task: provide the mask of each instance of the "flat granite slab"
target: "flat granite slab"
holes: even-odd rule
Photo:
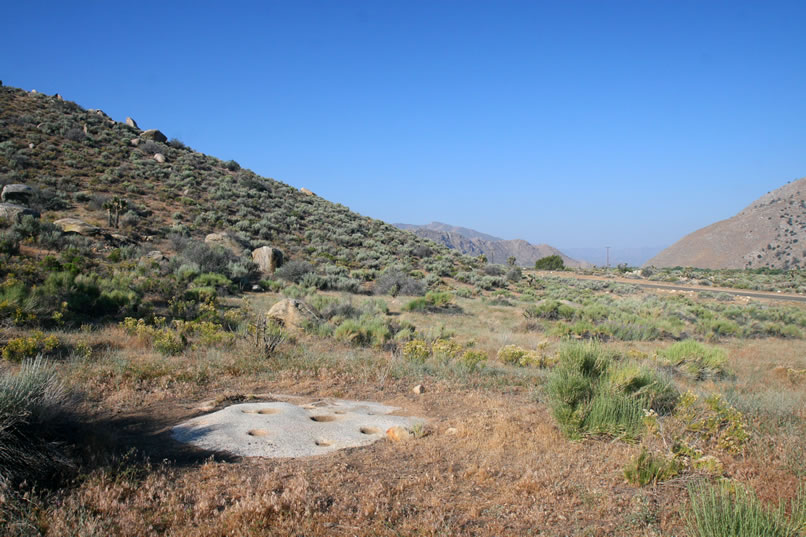
[[[384,437],[387,430],[393,427],[411,428],[425,422],[424,418],[388,415],[400,409],[374,402],[333,399],[323,399],[312,403],[299,405],[284,401],[236,404],[213,413],[197,417],[175,426],[172,430],[173,437],[179,442],[188,443],[203,449],[228,452],[245,457],[270,457],[275,458],[316,456],[351,447],[367,446]]]

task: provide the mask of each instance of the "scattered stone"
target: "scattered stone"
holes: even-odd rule
[[[424,422],[421,418],[389,415],[399,409],[374,402],[326,399],[307,404],[296,404],[286,401],[278,400],[256,403],[235,404],[213,413],[199,416],[174,427],[172,431],[174,439],[213,451],[225,451],[239,456],[284,457],[301,457],[321,455],[347,448],[367,446],[383,438],[385,430],[399,429],[408,433],[406,428]],[[203,411],[212,410],[209,402],[199,409]],[[284,399],[299,399],[290,397],[279,396]]]
[[[251,290],[254,292],[258,292],[262,291],[262,287],[261,289],[260,285],[254,284],[253,286],[252,284]]]
[[[81,235],[92,235],[96,234],[101,230],[97,227],[89,224],[77,218],[63,218],[52,222],[65,233],[75,233]]]
[[[160,153],[156,153],[153,157],[154,160],[159,163],[164,163],[165,161],[165,157],[164,155]]]
[[[298,332],[302,330],[305,323],[318,318],[312,309],[304,303],[295,299],[283,299],[272,306],[266,314],[267,318],[280,322],[286,329]]]
[[[157,250],[152,250],[143,256],[143,259],[159,262],[167,260],[165,256],[161,251]]]
[[[126,117],[125,123],[129,126],[135,128],[135,129],[139,129],[139,128],[136,122],[133,118],[129,117]]]
[[[444,432],[449,435],[454,435],[458,434],[458,430],[456,428],[452,427],[449,428]]]
[[[28,145],[29,149],[33,149],[35,147],[34,143],[29,143]]]
[[[21,205],[10,203],[0,203],[0,218],[9,222],[18,222],[26,215],[30,215],[36,218],[40,218],[40,213],[34,210]]]
[[[167,142],[167,137],[160,131],[156,129],[152,129],[144,131],[140,134],[140,138],[146,140],[150,140],[163,143]]]
[[[244,249],[238,240],[227,232],[222,232],[220,233],[211,233],[206,236],[204,242],[209,245],[214,246],[219,246],[228,249],[239,256],[243,253]]]
[[[399,426],[394,426],[387,429],[386,434],[387,438],[394,442],[403,442],[409,440],[412,436],[409,430],[403,427]]]
[[[304,188],[300,188],[300,192],[306,195],[311,196],[315,196],[314,192],[308,189],[303,187]]]
[[[283,253],[278,249],[265,246],[253,250],[252,257],[253,260],[264,274],[273,274],[277,268],[283,264]]]
[[[130,140],[130,144],[135,147],[139,145],[140,141],[141,141],[140,138],[135,138]]]
[[[4,186],[0,194],[0,198],[3,202],[18,203],[26,205],[30,202],[31,197],[34,195],[34,191],[30,186],[23,184],[9,184]]]
[[[412,389],[413,393],[418,394],[423,394],[425,391],[425,389],[423,385],[422,384],[418,384]]]

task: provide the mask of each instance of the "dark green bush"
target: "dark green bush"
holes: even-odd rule
[[[535,270],[563,270],[565,267],[564,263],[562,259],[559,255],[553,255],[538,259],[535,263]]]

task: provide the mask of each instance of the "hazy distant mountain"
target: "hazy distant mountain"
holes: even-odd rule
[[[392,224],[398,228],[412,231],[425,229],[426,230],[449,233],[454,233],[470,239],[478,238],[488,241],[502,241],[503,239],[468,228],[457,226],[451,226],[451,225],[439,222],[433,222],[429,224],[420,226],[409,224]]]
[[[806,177],[787,184],[761,197],[735,216],[700,229],[686,236],[645,263],[658,267],[677,266],[687,266],[703,268],[755,268],[760,267],[783,268],[806,268]]]
[[[476,256],[484,254],[490,263],[505,264],[510,256],[516,257],[516,263],[521,266],[534,266],[535,261],[547,256],[558,255],[562,258],[566,266],[573,267],[578,267],[587,265],[569,257],[557,249],[547,244],[533,245],[523,240],[505,240],[470,229],[434,222],[427,225],[421,226],[406,224],[392,224],[400,228],[411,231],[419,236],[427,238],[466,254]]]
[[[610,266],[616,266],[620,264],[625,264],[632,267],[642,266],[648,260],[662,251],[664,247],[656,246],[658,247],[644,247],[622,248],[614,247],[610,249],[609,258]],[[569,255],[577,259],[586,261],[597,266],[606,266],[608,261],[605,247],[566,247],[561,249]]]

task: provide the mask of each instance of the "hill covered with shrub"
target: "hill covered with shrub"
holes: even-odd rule
[[[35,316],[58,310],[67,301],[67,313],[88,316],[167,302],[193,289],[248,288],[264,279],[250,255],[252,250],[264,246],[280,249],[291,263],[288,277],[319,288],[365,292],[384,271],[392,268],[429,286],[438,285],[441,277],[473,272],[480,262],[377,220],[358,215],[346,207],[269,178],[262,177],[232,161],[225,161],[197,152],[155,130],[142,131],[134,121],[116,122],[100,110],[88,110],[61,97],[0,86],[0,186],[23,185],[30,188],[24,203],[42,219],[18,214],[7,204],[0,213],[0,256],[0,281],[4,281],[0,307],[3,318]],[[224,234],[219,247],[204,237],[212,233]],[[8,202],[17,199],[10,186]]]

